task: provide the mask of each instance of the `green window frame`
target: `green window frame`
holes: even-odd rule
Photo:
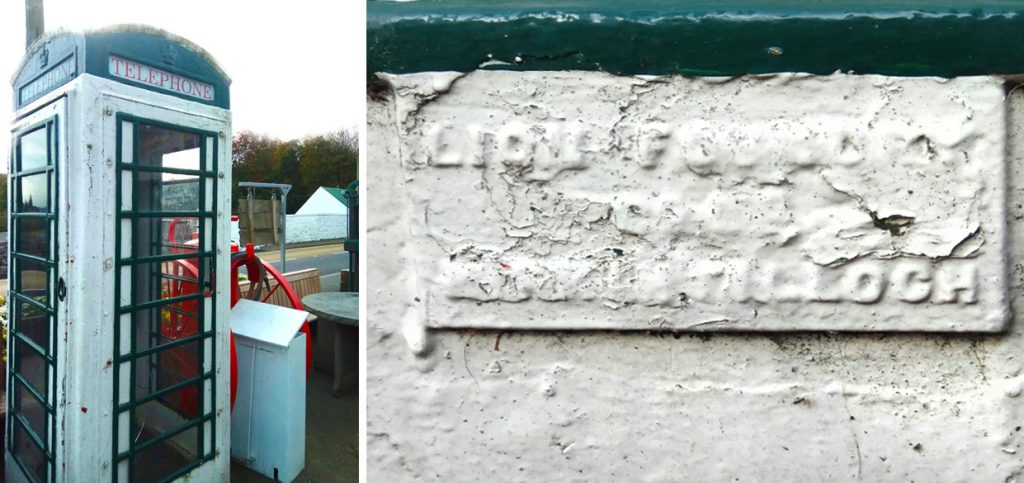
[[[116,194],[114,318],[113,424],[112,453],[112,481],[173,481],[214,458],[216,443],[215,425],[216,375],[216,294],[214,272],[217,248],[216,211],[219,136],[215,133],[120,113],[116,114]],[[179,419],[175,426],[158,430],[139,440],[151,427],[139,419],[155,408]],[[198,148],[197,166],[166,166],[168,155],[185,153]],[[186,142],[170,151],[147,151],[160,136]],[[172,234],[179,223],[194,229],[195,239],[178,242]],[[182,360],[194,362],[195,374],[183,374],[167,368]],[[186,321],[194,327],[169,337],[169,320]],[[194,189],[185,195],[169,196],[174,187]],[[153,461],[163,462],[164,468],[150,469]],[[164,159],[155,165],[143,157]],[[182,444],[194,444],[192,452],[185,450]],[[178,271],[187,266],[188,274]]]
[[[54,116],[27,127],[15,135],[9,169],[9,266],[10,282],[8,342],[8,363],[7,432],[5,443],[14,463],[31,482],[55,482],[57,363],[58,246],[57,242],[58,170],[58,118]],[[42,387],[31,381],[32,364],[23,368],[26,358],[36,358],[35,362],[41,362]],[[45,155],[34,157],[44,162],[25,167],[31,149],[45,149]],[[39,187],[45,189],[45,204],[38,206]],[[44,321],[45,333],[40,335],[40,318]],[[41,232],[43,241],[29,239]],[[36,136],[46,140],[41,143],[34,143]],[[34,462],[29,452],[38,452]],[[22,203],[27,193],[29,203]],[[44,273],[39,281],[39,271]]]

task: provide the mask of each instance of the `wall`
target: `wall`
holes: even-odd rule
[[[427,127],[456,117],[499,96],[513,121],[580,120],[615,132],[619,124],[647,111],[631,111],[633,105],[673,106],[652,92],[660,81],[580,72],[568,88],[559,73],[516,73],[511,87],[495,96],[494,85],[507,86],[499,74],[479,71],[463,76],[451,73],[392,77],[393,90],[384,101],[368,101],[368,157],[375,160],[367,187],[369,208],[367,310],[367,428],[368,478],[372,481],[452,480],[553,481],[1019,481],[1024,473],[1023,330],[1019,318],[1024,267],[1013,250],[1024,234],[1024,92],[1014,90],[996,110],[974,105],[969,88],[960,92],[940,81],[921,92],[920,111],[908,113],[912,119],[930,119],[928,99],[958,99],[973,118],[997,123],[995,132],[974,131],[975,148],[1007,157],[1007,221],[983,219],[986,244],[962,257],[969,262],[979,252],[995,263],[984,275],[1006,269],[1009,276],[983,280],[978,290],[1000,292],[999,279],[1009,287],[1007,300],[948,307],[950,331],[963,323],[957,309],[984,306],[1003,310],[1009,321],[979,328],[996,332],[953,334],[917,319],[931,304],[906,305],[902,317],[887,317],[888,331],[864,325],[856,332],[791,330],[814,317],[772,315],[773,331],[693,332],[718,326],[668,325],[669,329],[615,313],[618,328],[634,324],[634,330],[522,330],[524,309],[480,299],[476,304],[499,315],[476,319],[472,302],[436,295],[448,276],[446,262],[500,245],[496,253],[515,252],[528,228],[506,231],[484,241],[493,225],[478,222],[472,209],[477,200],[511,201],[508,219],[514,219],[516,206],[548,213],[574,234],[550,246],[551,257],[588,242],[583,224],[569,222],[583,211],[550,212],[551,204],[515,204],[546,190],[551,180],[496,179],[478,173],[472,182],[463,168],[433,169],[456,159],[442,149],[455,143]],[[903,87],[885,78],[834,75],[817,79],[819,89],[799,100],[824,113],[861,108],[868,119],[891,120],[900,116],[882,105],[849,103],[850,89],[882,89],[882,98],[898,98]],[[558,321],[631,309],[578,306],[555,298],[531,315]],[[680,118],[703,112],[729,112],[731,98],[673,110]],[[619,159],[634,139],[597,136],[597,142],[614,141],[594,155]],[[409,191],[414,179],[450,179],[449,189],[432,195]],[[874,305],[848,305],[839,314],[870,323]],[[767,77],[720,80],[725,87],[740,90],[774,81]],[[433,211],[427,204],[447,199],[465,208],[461,213]],[[922,186],[964,187],[963,179],[938,178]],[[534,191],[519,195],[494,194],[501,183]],[[921,144],[921,157],[944,152],[944,142]],[[925,210],[930,199],[909,197],[901,208]],[[635,241],[636,230],[609,241],[609,248]],[[436,147],[433,159],[415,158],[424,144]],[[979,160],[961,159],[949,165],[976,166]],[[689,324],[684,305],[671,308]],[[968,204],[986,194],[966,193]],[[612,105],[602,116],[590,110]],[[443,231],[462,219],[462,229]]]
[[[288,243],[299,243],[326,240],[334,240],[346,238],[348,229],[347,215],[287,215],[287,233]],[[240,240],[239,222],[232,220],[232,240]]]
[[[347,215],[287,215],[286,226],[286,235],[288,244],[325,240],[334,240],[346,238],[348,229]]]

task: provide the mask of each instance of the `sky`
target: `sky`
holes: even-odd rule
[[[79,31],[126,23],[146,24],[163,29],[193,41],[212,54],[231,79],[231,102],[234,132],[249,130],[284,139],[291,139],[342,129],[358,129],[364,122],[365,98],[365,2],[355,0],[339,1],[292,0],[284,2],[229,0],[178,0],[174,2],[153,2],[138,0],[44,0],[46,30],[66,29]],[[0,110],[6,127],[13,121],[11,79],[24,53],[25,41],[24,0],[7,0],[0,3]],[[6,172],[10,141],[9,127],[0,136],[0,152],[4,153],[0,172]]]

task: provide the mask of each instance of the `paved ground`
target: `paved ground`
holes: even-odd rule
[[[358,481],[358,389],[337,399],[330,396],[331,376],[314,370],[307,391],[306,438],[306,469],[296,478],[295,483],[342,483]],[[348,254],[344,252],[341,244],[333,244],[287,249],[286,256],[288,271],[316,268],[320,270],[322,291],[337,291],[339,286],[339,272],[348,266]],[[231,466],[231,483],[262,483],[274,481],[233,462]],[[280,269],[279,250],[257,252],[260,257]]]
[[[358,421],[359,399],[357,390],[336,399],[330,396],[331,377],[326,374],[314,371],[310,379],[307,392],[306,435],[306,467],[294,481],[298,483],[345,483],[358,481]],[[232,461],[230,483],[264,483],[273,481]]]

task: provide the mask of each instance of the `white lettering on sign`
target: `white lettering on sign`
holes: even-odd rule
[[[184,77],[142,64],[110,55],[109,62],[109,73],[113,76],[172,92],[208,101],[214,100],[215,90],[213,85]]]
[[[75,75],[75,60],[74,56],[70,56],[40,76],[24,86],[20,88],[18,98],[19,107],[37,98],[55,88],[73,79]]]
[[[786,75],[729,79],[634,78],[575,73],[476,72],[458,80],[458,89],[445,89],[437,74],[394,76],[403,172],[401,191],[407,202],[419,296],[425,301],[426,326],[543,329],[799,330],[996,332],[1004,329],[1009,316],[1006,273],[1006,127],[1001,80],[982,77],[947,80],[836,75],[825,77]]]

